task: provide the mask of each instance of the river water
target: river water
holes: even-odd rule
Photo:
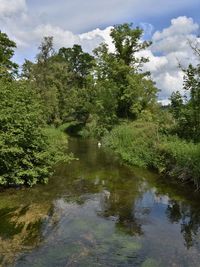
[[[200,193],[189,190],[189,186],[179,186],[150,172],[135,168],[131,168],[122,164],[119,159],[108,150],[102,147],[98,149],[96,141],[77,139],[70,139],[69,148],[79,160],[75,160],[69,164],[60,164],[56,170],[48,185],[39,185],[29,189],[10,189],[0,193],[0,266],[39,267],[95,266],[139,266],[143,267],[170,266],[191,267],[200,266]]]

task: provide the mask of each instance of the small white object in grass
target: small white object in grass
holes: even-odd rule
[[[99,140],[98,142],[98,146],[100,149],[101,145],[101,142]]]

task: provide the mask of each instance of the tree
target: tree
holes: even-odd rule
[[[32,88],[39,94],[43,103],[43,107],[44,115],[48,123],[52,123],[59,120],[58,101],[59,103],[58,96],[58,90],[55,84],[55,76],[57,73],[55,70],[55,66],[54,62],[56,61],[56,57],[53,45],[53,37],[44,37],[43,41],[39,47],[39,52],[37,56],[37,61],[34,65],[31,61],[25,61],[23,68],[23,72],[22,74],[24,78],[28,78],[31,83]]]
[[[48,151],[48,145],[47,140],[42,131],[43,123],[40,105],[39,101],[34,91],[30,90],[26,82],[10,82],[0,81],[0,100],[1,104],[0,115],[0,185],[17,185],[22,184],[31,186],[39,182],[46,182],[49,175],[52,158]]]
[[[14,54],[14,50],[16,47],[16,46],[15,42],[11,41],[8,37],[6,33],[2,33],[0,30],[0,79],[3,78],[10,78],[17,74],[17,70],[18,66],[17,64],[12,62],[12,60],[11,60]]]
[[[24,79],[31,81],[33,81],[34,77],[34,63],[26,59],[25,60],[25,61],[22,66],[21,78]]]
[[[115,47],[115,53],[110,53],[107,46],[103,44],[94,51],[96,58],[95,74],[97,77],[97,84],[99,80],[107,80],[111,81],[115,84],[117,100],[117,116],[121,118],[136,118],[142,110],[155,103],[157,91],[158,91],[154,84],[149,77],[149,73],[145,73],[141,71],[142,64],[143,64],[149,60],[145,58],[137,58],[136,53],[150,45],[150,42],[141,42],[142,30],[138,28],[132,28],[132,24],[122,24],[114,27],[111,32],[111,36]]]
[[[58,54],[68,65],[69,69],[73,74],[73,85],[81,87],[85,86],[86,78],[88,74],[89,74],[94,64],[94,57],[87,53],[83,52],[82,47],[78,45],[75,45],[71,48],[60,48]]]
[[[53,37],[51,36],[46,36],[48,37],[44,37],[42,42],[40,46],[39,47],[39,51],[40,51],[37,56],[37,59],[39,63],[44,63],[44,64],[48,62],[48,59],[54,55],[55,53],[55,51],[53,45]]]
[[[116,53],[117,58],[122,59],[126,65],[132,65],[132,67],[135,67],[135,63],[146,62],[146,59],[143,58],[139,59],[135,57],[135,54],[140,51],[146,48],[150,45],[150,42],[143,42],[141,41],[141,37],[143,33],[143,30],[138,27],[134,28],[133,29],[133,24],[129,24],[125,23],[126,24],[116,25],[111,31],[111,35],[114,45],[115,45]]]
[[[190,64],[186,71],[185,69],[184,88],[185,90],[189,92],[189,99],[187,103],[187,113],[189,116],[190,123],[189,122],[188,126],[190,125],[190,130],[192,130],[192,137],[195,142],[200,141],[200,63],[195,67],[194,67]]]
[[[170,98],[171,104],[171,110],[175,119],[176,119],[180,118],[182,109],[183,109],[184,105],[183,98],[179,91],[175,91],[177,92],[173,92]]]
[[[177,122],[178,127],[177,128],[177,133],[182,137],[189,139],[191,139],[196,142],[200,142],[200,48],[197,43],[194,47],[191,43],[192,50],[197,56],[198,64],[195,66],[189,65],[187,69],[182,69],[185,75],[184,78],[183,89],[186,91],[185,102],[179,93],[173,93],[171,97],[171,105],[172,111]]]

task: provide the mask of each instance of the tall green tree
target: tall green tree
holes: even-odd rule
[[[180,136],[189,139],[191,139],[196,142],[200,142],[200,47],[198,44],[195,46],[191,46],[193,50],[194,54],[196,54],[198,63],[196,66],[190,64],[187,69],[183,69],[184,73],[184,81],[183,88],[186,92],[184,100],[179,93],[173,93],[171,97],[171,108],[178,125],[177,132]]]
[[[15,75],[17,74],[18,65],[12,61],[12,58],[14,54],[14,51],[16,47],[16,43],[8,38],[7,34],[0,31],[0,79],[3,78],[11,78]]]
[[[181,115],[182,111],[184,107],[184,103],[183,98],[180,92],[178,91],[175,92],[174,91],[170,97],[171,105],[171,110],[175,119],[179,119]]]
[[[193,136],[194,140],[199,141],[200,141],[200,56],[199,58],[199,64],[195,67],[194,68],[191,64],[189,66],[185,73],[184,85],[184,89],[189,92],[190,98],[188,102],[188,108],[190,109],[191,113],[191,120],[193,127],[192,126],[193,132]]]
[[[76,86],[81,87],[86,86],[86,78],[87,76],[90,72],[94,64],[94,57],[91,55],[85,52],[83,52],[82,47],[79,45],[75,45],[71,48],[60,48],[58,54],[68,65],[69,69],[73,75],[73,77],[72,81],[74,86]]]
[[[146,61],[147,60],[143,58],[139,59],[135,56],[136,53],[148,47],[151,43],[145,41],[141,41],[141,37],[143,33],[143,30],[138,27],[134,28],[132,22],[131,24],[125,23],[126,24],[116,25],[111,31],[111,35],[116,51],[116,55],[118,59],[122,59],[126,65],[132,65],[132,67],[136,67],[135,64],[138,63],[142,63]]]
[[[26,60],[22,68],[22,77],[29,80],[33,90],[37,92],[40,97],[43,104],[43,110],[45,118],[48,123],[52,123],[59,120],[58,101],[59,103],[58,90],[55,83],[55,76],[57,76],[57,72],[56,68],[58,65],[55,58],[56,58],[55,51],[53,45],[53,37],[44,37],[40,46],[39,47],[39,52],[36,57],[36,64]]]
[[[133,28],[131,24],[122,24],[114,27],[111,32],[111,36],[115,47],[115,53],[110,53],[107,46],[103,44],[94,51],[97,63],[95,73],[97,77],[97,84],[99,80],[107,80],[112,81],[115,85],[118,104],[117,105],[117,116],[123,118],[136,118],[140,114],[142,110],[148,108],[149,105],[155,104],[156,99],[157,89],[149,76],[149,73],[144,73],[141,71],[142,65],[148,61],[148,59],[142,57],[139,58],[136,53],[148,47],[151,43],[141,40],[142,34],[142,30],[138,28]]]

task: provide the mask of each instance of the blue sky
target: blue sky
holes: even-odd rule
[[[69,47],[76,43],[82,45],[85,51],[91,52],[99,43],[106,42],[112,51],[113,47],[112,42],[109,36],[110,30],[113,25],[126,22],[133,22],[135,26],[143,27],[145,31],[144,38],[153,39],[153,46],[142,54],[150,57],[150,61],[147,65],[146,69],[150,70],[154,79],[161,90],[160,97],[161,100],[167,100],[172,91],[177,89],[181,90],[183,76],[181,72],[177,67],[179,61],[185,65],[189,63],[195,63],[196,60],[187,44],[188,39],[194,42],[199,42],[200,28],[200,18],[199,14],[200,8],[200,0],[100,0],[41,0],[0,0],[0,29],[8,34],[8,36],[16,41],[18,48],[14,59],[20,64],[27,58],[33,60],[43,36],[49,35],[54,36],[54,41],[56,49],[62,46]]]

